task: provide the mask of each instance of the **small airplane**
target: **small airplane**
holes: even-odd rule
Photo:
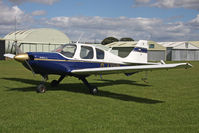
[[[73,43],[62,45],[53,51],[51,52],[31,52],[23,53],[15,43],[16,55],[12,54],[4,54],[5,57],[12,58],[22,63],[27,69],[31,70],[33,74],[39,74],[43,77],[43,81],[37,88],[37,92],[42,93],[46,91],[45,83],[48,79],[48,75],[53,74],[61,76],[58,80],[54,80],[49,84],[52,86],[56,86],[67,76],[72,76],[77,78],[81,80],[88,88],[91,94],[95,95],[98,91],[98,88],[89,84],[86,78],[91,75],[100,75],[118,73],[123,73],[128,76],[143,71],[147,71],[163,69],[182,68],[189,68],[193,66],[188,63],[180,63],[166,64],[163,60],[159,63],[147,62],[148,42],[145,40],[140,40],[132,50],[128,56],[124,58],[118,56],[113,54],[109,51],[107,51],[92,45],[83,44],[79,43]]]

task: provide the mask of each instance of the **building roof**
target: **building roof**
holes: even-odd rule
[[[100,44],[90,44],[98,48],[103,49],[107,51],[110,49],[108,46]]]
[[[188,42],[199,48],[199,41],[190,41]]]
[[[106,46],[111,47],[134,47],[137,43],[137,41],[120,41],[118,42],[114,42],[106,45]]]
[[[158,42],[159,44],[165,47],[174,47],[184,44],[186,42]]]
[[[111,47],[134,47],[137,43],[139,41],[121,41],[117,42],[114,42],[106,45],[106,46]],[[166,48],[165,47],[161,45],[156,42],[152,41],[148,41],[149,49],[150,50],[166,50]],[[153,48],[149,46],[152,44],[154,44],[154,47]]]
[[[198,47],[189,42],[183,41],[185,42],[158,42],[159,44],[163,46],[168,48],[169,47],[173,49],[199,49],[199,44]]]
[[[53,29],[43,28],[39,28],[41,29],[34,29],[26,30],[22,30],[10,33],[4,37],[5,40],[9,40],[14,41],[12,40],[17,40],[17,42],[24,43],[41,43],[60,44],[69,43],[70,41],[70,40],[65,34],[60,31]]]
[[[158,43],[153,41],[148,41],[149,46],[149,50],[166,50],[166,48]],[[154,44],[155,45],[154,48],[150,48],[150,44]]]

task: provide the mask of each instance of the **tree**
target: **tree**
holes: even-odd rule
[[[121,38],[120,41],[134,41],[134,39],[127,37],[123,38]]]
[[[112,37],[108,37],[104,39],[101,43],[102,45],[106,45],[113,42],[117,42],[120,41],[116,38]]]

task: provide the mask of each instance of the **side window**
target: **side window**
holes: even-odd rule
[[[83,59],[93,59],[93,55],[94,57],[93,52],[93,48],[91,47],[85,46],[81,46],[80,58],[81,57]]]
[[[104,51],[96,48],[96,51],[97,59],[104,59]]]

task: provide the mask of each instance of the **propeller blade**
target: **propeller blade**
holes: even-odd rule
[[[14,54],[4,54],[5,57],[13,59],[15,56]]]
[[[33,69],[30,64],[29,64],[27,60],[25,60],[26,63],[30,69],[34,77],[35,77],[35,73]]]
[[[16,55],[24,53],[17,45],[15,42],[14,46],[16,51]]]

